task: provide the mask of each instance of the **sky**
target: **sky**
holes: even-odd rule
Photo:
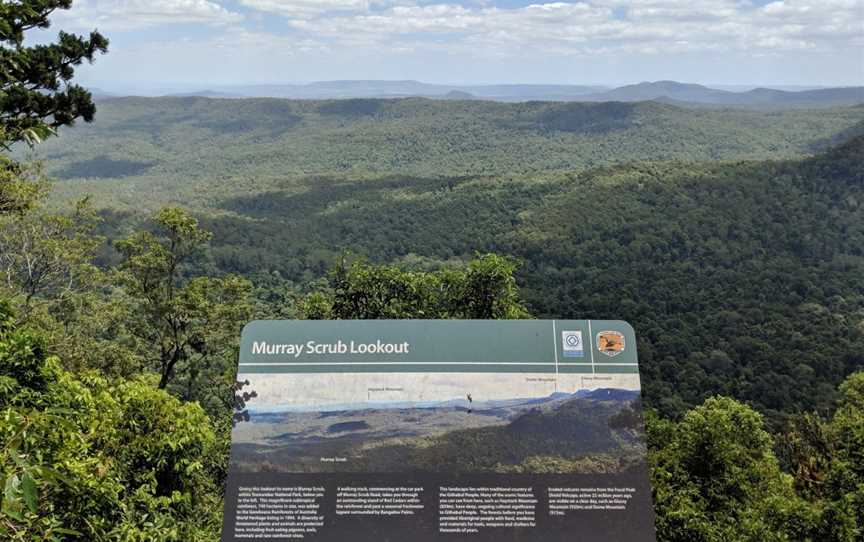
[[[639,375],[597,375],[561,374],[557,376],[557,385],[549,373],[279,373],[240,374],[241,380],[250,382],[248,389],[257,392],[257,397],[249,402],[250,408],[261,411],[282,409],[323,410],[339,409],[347,403],[402,401],[407,402],[445,401],[465,398],[469,392],[474,400],[480,402],[520,398],[534,398],[547,397],[555,392],[574,393],[583,389],[611,388],[629,390],[641,390]],[[390,391],[369,391],[374,390],[389,389]]]
[[[79,72],[79,82],[108,90],[152,89],[197,90],[218,86],[293,83],[326,80],[359,79],[415,80],[452,84],[540,83],[621,85],[643,81],[674,80],[705,84],[839,86],[864,84],[864,0],[586,0],[582,1],[506,0],[75,0],[72,10],[55,13],[49,35],[62,29],[82,33],[96,28],[111,40],[110,53]]]

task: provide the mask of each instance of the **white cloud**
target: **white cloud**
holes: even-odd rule
[[[290,17],[311,15],[337,11],[366,11],[370,6],[370,2],[366,0],[239,0],[240,4],[253,9]]]
[[[325,39],[336,45],[386,47],[388,51],[415,51],[427,48],[458,53],[499,56],[518,55],[526,51],[582,55],[605,53],[659,53],[677,51],[778,51],[783,50],[848,51],[850,44],[860,44],[864,35],[864,0],[776,0],[761,7],[748,0],[586,0],[574,2],[542,2],[518,8],[496,7],[496,1],[486,0],[457,4],[428,0],[236,0],[241,5],[261,14],[279,14],[287,32],[318,41]],[[224,7],[223,0],[77,0],[71,12],[58,12],[58,22],[77,28],[98,28],[106,30],[126,30],[182,23],[221,25],[242,22],[243,16]],[[272,34],[274,42],[283,38],[278,32]]]
[[[296,28],[324,35],[343,36],[350,33],[371,34],[387,40],[389,36],[403,34],[436,34],[447,33],[466,36],[500,32],[515,36],[531,34],[533,39],[541,41],[550,37],[545,31],[550,31],[560,35],[562,31],[580,33],[602,28],[605,23],[610,22],[610,11],[604,8],[595,8],[583,3],[573,4],[555,3],[533,5],[520,9],[508,9],[490,8],[472,9],[461,6],[444,4],[408,7],[395,7],[389,10],[376,13],[293,21],[289,23]]]
[[[175,24],[190,24],[223,25],[242,21],[243,16],[228,10],[216,2],[209,0],[77,0],[70,11],[58,11],[52,19],[58,26],[76,29],[87,29],[98,28],[102,30],[124,31]]]
[[[596,73],[623,79],[645,72],[670,79],[679,72],[717,74],[717,66],[724,66],[726,80],[773,78],[801,81],[824,79],[823,72],[840,81],[864,81],[864,0],[740,0],[535,0],[534,4],[513,7],[501,0],[210,0],[75,0],[73,10],[55,15],[56,27],[77,30],[103,29],[115,45],[108,59],[156,56],[160,71],[168,65],[184,79],[190,72],[181,63],[208,67],[207,78],[214,66],[254,75],[277,68],[271,79],[289,78],[277,71],[288,66],[305,78],[378,77],[411,77],[424,79],[432,68],[449,77],[461,65],[464,79],[487,77],[495,70],[502,70],[494,79],[510,79],[512,65],[547,79],[599,76],[566,73],[550,66],[584,66]],[[208,32],[190,31],[160,32],[178,23],[209,27]],[[784,59],[751,63],[752,77],[739,74],[748,61],[767,58]]]
[[[311,38],[299,36],[280,36],[235,27],[227,29],[224,33],[201,40],[184,39],[156,42],[132,50],[144,57],[155,54],[170,55],[172,51],[183,50],[185,55],[204,55],[215,50],[219,50],[219,58],[223,59],[248,57],[251,55],[268,59],[282,59],[309,53],[325,53],[331,50],[327,43]]]
[[[860,39],[864,30],[861,16],[864,0],[783,0],[760,7],[737,0],[696,0],[688,2],[668,0],[593,0],[595,1],[539,3],[520,8],[507,9],[490,6],[467,6],[452,4],[397,6],[381,9],[292,18],[288,24],[307,34],[352,44],[362,43],[422,48],[424,38],[431,39],[430,46],[477,54],[520,54],[527,50],[577,54],[624,52],[660,53],[676,51],[746,51],[763,49],[778,50],[843,50],[851,40]],[[258,3],[294,4],[275,0],[245,0],[247,4]],[[434,39],[446,34],[447,40]]]

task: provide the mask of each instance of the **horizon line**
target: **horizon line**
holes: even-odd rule
[[[712,87],[748,87],[753,88],[790,87],[829,88],[851,88],[864,86],[864,81],[850,83],[816,82],[812,83],[756,82],[741,83],[727,82],[707,82],[668,78],[635,80],[627,82],[528,82],[510,81],[488,82],[451,82],[405,78],[334,78],[294,81],[263,82],[259,81],[233,82],[228,83],[211,81],[191,82],[179,81],[139,82],[131,81],[103,82],[97,81],[79,82],[84,87],[147,87],[151,88],[170,87],[191,87],[202,89],[213,87],[290,86],[304,86],[325,83],[354,83],[358,82],[381,83],[413,83],[436,86],[486,87],[491,86],[550,86],[573,87],[603,87],[612,88],[643,84],[672,83]]]

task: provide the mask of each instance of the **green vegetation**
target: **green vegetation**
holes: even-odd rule
[[[144,376],[131,380],[107,380],[94,372],[72,373],[63,369],[60,360],[48,354],[46,346],[34,333],[17,328],[7,304],[0,307],[0,483],[4,489],[0,519],[0,538],[13,541],[54,540],[111,540],[192,541],[217,540],[220,527],[220,464],[224,463],[210,420],[198,404],[185,403],[156,388],[154,379]]]
[[[523,261],[516,275],[527,307],[535,316],[625,318],[639,328],[647,399],[665,415],[678,415],[716,393],[749,401],[778,425],[786,412],[831,408],[838,384],[864,360],[860,331],[862,297],[855,277],[861,274],[861,139],[851,139],[864,124],[862,107],[812,111],[692,111],[654,103],[623,104],[439,102],[421,99],[320,101],[123,98],[102,102],[99,120],[40,147],[52,171],[68,178],[58,184],[54,202],[91,193],[103,219],[99,232],[113,241],[142,225],[141,200],[154,206],[175,201],[191,208],[214,241],[197,268],[202,275],[236,274],[252,281],[270,314],[297,315],[291,297],[309,292],[346,251],[370,261],[421,270],[447,269],[480,253],[495,252]],[[119,253],[108,245],[100,250],[99,264],[119,264]],[[835,148],[813,158],[806,154],[827,145]]]
[[[747,406],[727,398],[713,398],[689,412],[678,423],[651,416],[648,424],[649,444],[659,539],[671,541],[790,541],[794,540],[843,541],[859,540],[864,534],[864,472],[861,461],[862,439],[864,432],[864,372],[851,377],[841,386],[839,408],[831,420],[822,420],[815,416],[804,416],[796,427],[778,440],[786,443],[786,469],[794,474],[783,473],[774,450],[777,441],[765,431],[762,417]],[[817,434],[806,432],[802,424],[818,429]]]
[[[153,211],[165,204],[180,204],[198,211],[232,212],[230,201],[251,196],[264,198],[300,196],[299,201],[314,204],[326,195],[336,198],[334,205],[352,202],[354,194],[364,199],[369,188],[413,189],[445,186],[460,179],[498,177],[505,182],[540,173],[569,173],[630,162],[680,160],[694,161],[793,158],[809,153],[814,143],[828,140],[864,120],[864,107],[774,112],[693,110],[655,103],[543,103],[505,104],[474,101],[386,100],[300,101],[272,99],[118,98],[100,102],[96,122],[75,127],[39,146],[36,156],[45,159],[51,176],[66,180],[55,187],[55,200],[77,199],[91,193],[100,207],[124,211]],[[282,214],[302,211],[293,205]],[[279,210],[277,199],[270,208]]]
[[[373,267],[357,262],[347,266],[344,261],[331,273],[328,292],[318,292],[307,297],[301,304],[303,316],[309,319],[396,319],[408,317],[430,319],[510,319],[529,318],[529,313],[521,303],[513,274],[518,266],[513,262],[492,253],[477,258],[462,269],[445,269],[435,272],[407,272],[395,267],[382,266]]]
[[[864,275],[864,107],[770,113],[684,109],[658,104],[500,104],[419,100],[286,101],[128,98],[103,102],[97,123],[74,128],[40,146],[49,174],[60,177],[51,205],[44,204],[47,183],[40,167],[23,161],[28,150],[0,160],[0,537],[5,540],[202,541],[218,537],[230,429],[252,395],[235,377],[238,327],[249,317],[383,318],[556,316],[628,319],[639,331],[652,473],[662,540],[746,541],[795,540],[854,542],[864,536],[864,298],[860,277]],[[36,143],[57,128],[94,114],[89,94],[70,83],[75,65],[106,49],[98,33],[85,40],[61,33],[59,44],[26,48],[22,35],[70,0],[0,3],[0,144]],[[554,464],[562,458],[521,455],[525,468]],[[634,427],[633,413],[615,416],[615,431]],[[605,470],[609,457],[571,468]],[[339,264],[327,274],[346,249],[362,260]],[[163,205],[180,202],[191,211]]]
[[[377,262],[393,262],[415,269],[446,268],[479,252],[495,251],[523,260],[516,275],[529,311],[537,317],[627,319],[638,329],[645,390],[649,404],[675,417],[714,394],[730,395],[750,402],[778,424],[787,412],[831,409],[841,380],[864,363],[862,328],[864,301],[859,285],[864,268],[860,247],[864,234],[864,163],[864,139],[857,138],[821,156],[793,161],[714,163],[657,163],[616,166],[579,174],[503,179],[365,181],[364,188],[330,184],[302,195],[271,193],[239,199],[232,207],[249,218],[202,215],[202,223],[214,233],[211,269],[286,283],[286,288],[303,289],[346,249]]]
[[[16,142],[37,143],[56,133],[57,128],[73,125],[76,119],[82,118],[88,122],[93,121],[95,110],[91,94],[80,86],[71,83],[76,67],[85,61],[93,61],[96,55],[107,51],[108,41],[97,32],[92,32],[88,39],[60,31],[57,43],[40,44],[32,46],[25,45],[25,32],[37,28],[45,29],[50,26],[49,16],[57,9],[69,9],[72,0],[25,0],[20,2],[3,2],[0,6],[0,147],[7,149]],[[21,181],[18,166],[4,157],[0,163],[0,212],[27,209],[34,195]]]
[[[191,399],[202,375],[202,371],[232,351],[242,328],[251,318],[252,308],[248,301],[251,285],[242,278],[228,276],[219,278],[201,277],[185,280],[181,275],[186,260],[194,256],[209,239],[211,234],[200,229],[196,220],[185,211],[175,208],[164,208],[153,217],[154,224],[158,229],[156,234],[146,231],[136,233],[115,245],[124,258],[116,279],[130,297],[133,308],[141,317],[129,327],[130,333],[141,341],[140,354],[159,375],[159,389],[166,389],[179,373],[187,375],[185,399]]]
[[[0,42],[3,46],[0,65],[0,120],[5,147],[17,141],[36,143],[55,133],[58,128],[71,125],[80,117],[89,122],[93,120],[95,109],[91,94],[80,86],[71,83],[76,67],[86,60],[92,62],[97,54],[107,52],[108,41],[99,32],[92,32],[88,39],[61,31],[57,43],[24,46],[25,32],[37,28],[45,29],[50,27],[49,17],[56,9],[69,9],[71,0],[26,0],[19,2],[4,2],[0,7]]]

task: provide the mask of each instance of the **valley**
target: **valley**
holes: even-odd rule
[[[562,393],[543,398],[478,402],[469,407],[466,400],[446,401],[437,406],[395,406],[391,408],[357,405],[357,409],[313,412],[250,413],[251,422],[238,425],[232,435],[232,461],[241,471],[306,472],[400,472],[406,471],[492,472],[518,468],[531,473],[531,465],[549,463],[546,468],[572,469],[576,472],[595,459],[611,471],[614,465],[633,463],[644,453],[644,444],[637,428],[618,427],[611,420],[640,396],[638,391],[602,390]]]
[[[436,101],[421,99],[320,101],[119,98],[100,102],[100,118],[92,125],[77,127],[39,147],[48,171],[57,177],[51,206],[90,194],[103,219],[99,231],[114,240],[142,224],[149,210],[170,203],[191,208],[214,237],[207,254],[195,266],[211,274],[239,273],[256,283],[260,318],[296,316],[295,298],[315,289],[343,255],[420,271],[453,267],[481,252],[499,252],[522,262],[516,277],[529,308],[538,317],[628,319],[638,330],[646,401],[666,415],[675,415],[717,393],[745,399],[780,424],[790,410],[828,409],[837,395],[836,385],[864,359],[864,296],[858,278],[864,274],[862,152],[864,108],[770,111],[685,109],[657,103],[508,103]],[[118,258],[109,241],[100,252],[100,263],[108,266]]]

